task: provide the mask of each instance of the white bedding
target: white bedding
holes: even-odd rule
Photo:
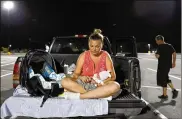
[[[42,98],[41,97],[39,98],[29,97],[29,94],[25,91],[27,90],[23,89],[19,86],[18,86],[11,97],[10,97],[6,100],[4,102],[1,107],[1,117],[2,119],[8,116],[10,116],[13,118],[18,116],[22,116],[38,118],[60,117],[68,117],[87,116],[92,116],[99,115],[108,114],[108,101],[104,99],[95,99],[75,100],[69,100],[58,98],[59,97],[53,98],[49,98],[44,104],[42,108],[40,106],[42,102]]]

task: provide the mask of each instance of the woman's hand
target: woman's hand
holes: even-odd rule
[[[99,87],[105,84],[103,83],[105,82],[100,83],[97,83],[93,78],[90,83],[95,84],[96,84],[97,87]]]
[[[88,76],[79,76],[78,78],[82,80],[82,81],[86,83],[91,82],[91,78]]]
[[[97,87],[103,86],[105,84],[101,83],[97,83]]]
[[[93,78],[90,83],[93,84],[97,84],[97,83]]]

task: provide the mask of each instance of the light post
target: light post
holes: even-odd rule
[[[14,3],[12,1],[5,1],[3,2],[3,7],[5,9],[8,11],[8,46],[12,42],[10,41],[10,18],[9,17],[10,15],[9,14],[10,14],[10,10],[14,8]],[[9,46],[8,47],[9,47]]]
[[[120,47],[121,52],[120,50],[121,54],[122,52],[122,44]]]
[[[148,44],[148,53],[150,53],[150,44]]]
[[[8,48],[10,52],[10,48],[12,47],[11,43]]]

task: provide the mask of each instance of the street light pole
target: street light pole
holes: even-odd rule
[[[9,13],[9,9],[7,9],[8,13],[8,49],[9,47],[10,42],[11,44],[10,37],[10,20],[9,15],[10,17]]]
[[[148,53],[150,53],[150,44],[148,44]]]
[[[11,48],[9,46],[11,46],[10,35],[10,17],[9,19],[10,15],[10,10],[13,9],[14,5],[15,4],[11,1],[4,1],[3,6],[4,9],[7,9],[8,15],[8,42],[7,40],[8,44],[8,49]]]

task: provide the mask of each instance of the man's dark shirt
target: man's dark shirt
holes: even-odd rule
[[[162,44],[158,46],[156,54],[159,54],[160,56],[158,59],[158,69],[161,68],[159,69],[170,68],[172,67],[172,55],[175,51],[175,50],[171,44],[170,44],[164,43],[166,44]]]

